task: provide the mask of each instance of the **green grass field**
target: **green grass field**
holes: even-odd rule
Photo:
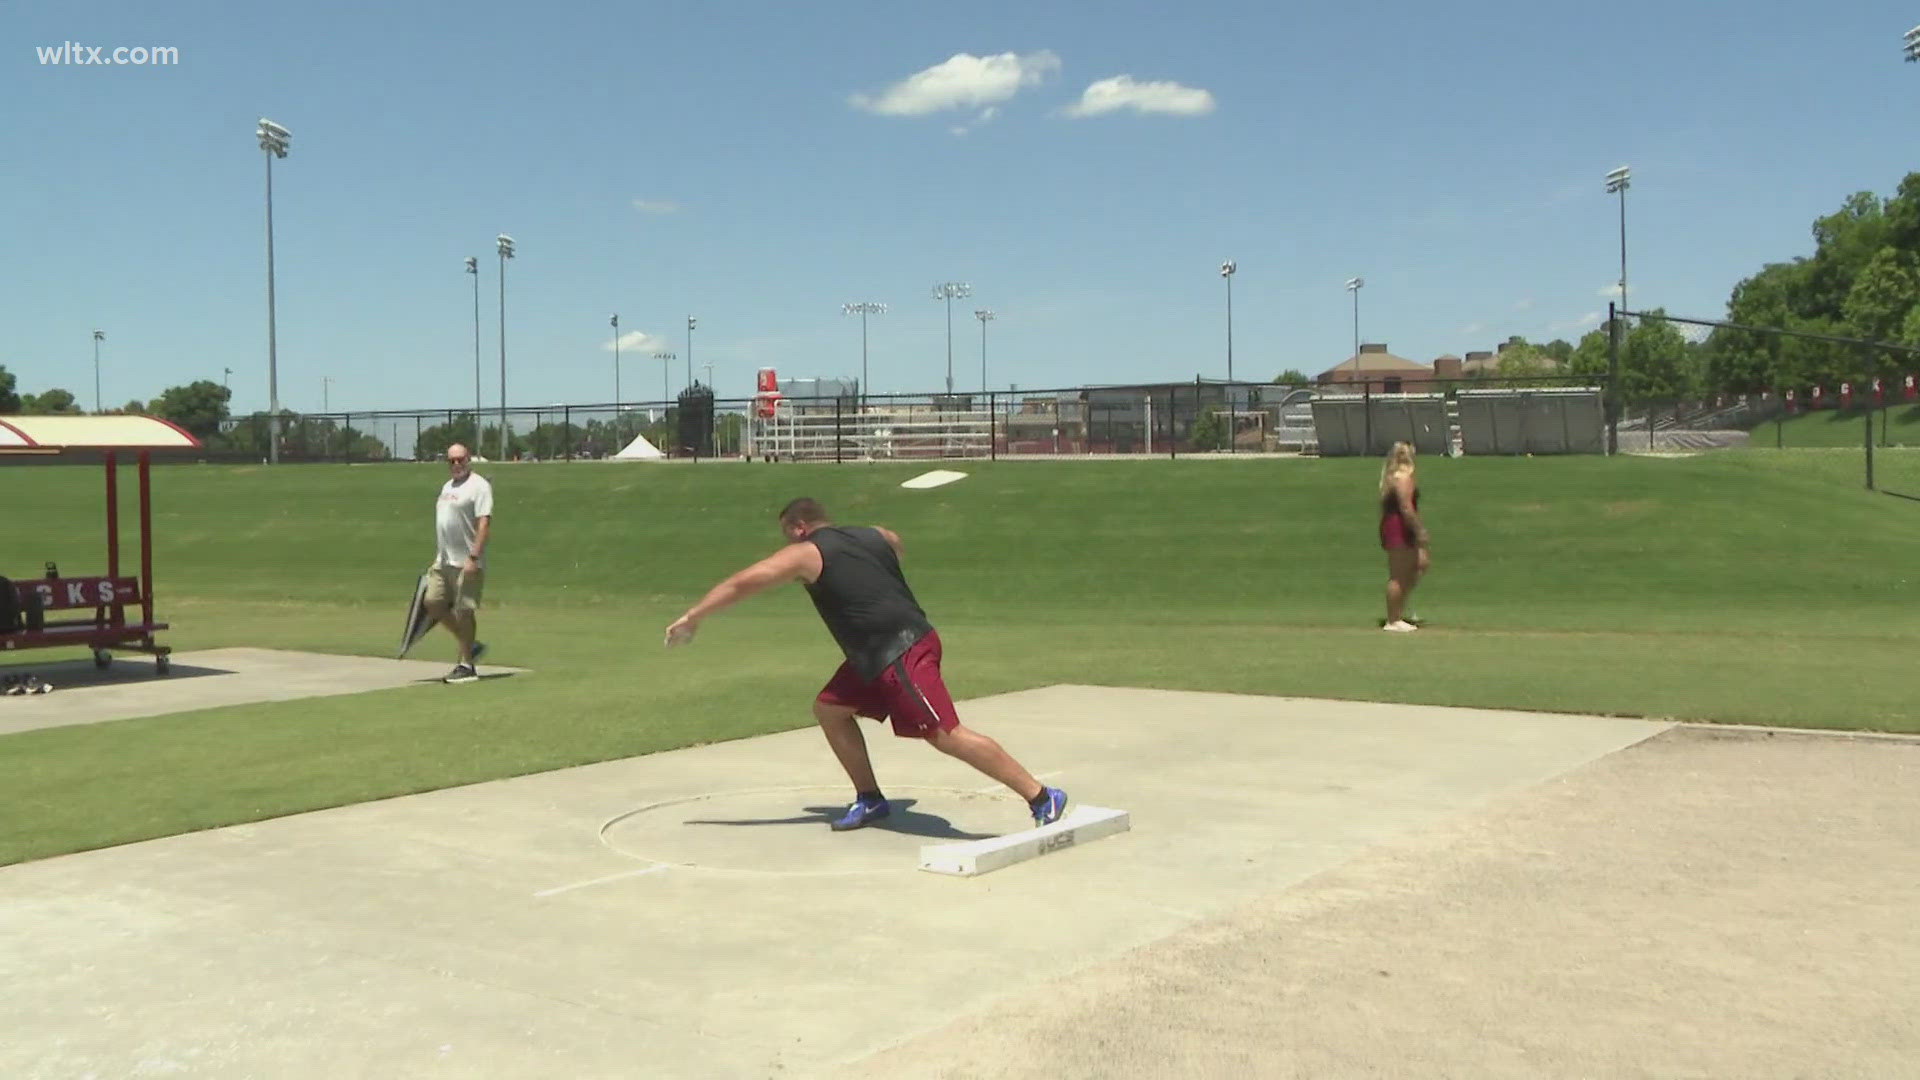
[[[0,863],[810,724],[808,701],[840,658],[798,587],[759,598],[712,619],[692,648],[664,650],[662,628],[721,576],[778,546],[772,514],[793,495],[817,496],[845,523],[885,523],[904,535],[910,577],[947,643],[949,681],[958,699],[1063,681],[1875,730],[1920,731],[1910,672],[1920,633],[1913,555],[1920,505],[1861,490],[1857,456],[1814,451],[1648,459],[1437,459],[1423,463],[1423,506],[1435,539],[1434,570],[1414,601],[1430,628],[1405,637],[1377,631],[1385,563],[1374,539],[1375,461],[1227,460],[967,463],[968,480],[928,492],[898,488],[919,465],[494,465],[498,513],[482,629],[493,662],[533,669],[519,677],[27,732],[0,738]],[[156,468],[157,596],[177,650],[240,645],[391,656],[413,579],[431,555],[432,498],[445,470],[429,465]],[[70,576],[102,571],[98,468],[15,468],[6,473],[16,512],[0,539],[0,570],[31,577],[50,558]],[[437,631],[413,655],[451,661],[451,640]],[[1915,469],[1920,450],[1885,454]]]

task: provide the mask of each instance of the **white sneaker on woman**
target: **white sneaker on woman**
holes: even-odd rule
[[[1414,632],[1419,628],[1403,620],[1397,620],[1384,624],[1383,629],[1390,632]]]

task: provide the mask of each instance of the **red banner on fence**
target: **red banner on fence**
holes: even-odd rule
[[[1852,402],[1852,387],[1850,382],[1842,382],[1840,390],[1841,409],[1847,409],[1851,408]]]
[[[1904,380],[1904,391],[1905,397],[1909,400],[1914,400],[1916,396],[1920,396],[1920,384],[1917,383],[1915,374],[1907,374]]]
[[[1872,381],[1872,388],[1875,406],[1884,405],[1885,401],[1884,396],[1884,389],[1882,379],[1876,376]]]

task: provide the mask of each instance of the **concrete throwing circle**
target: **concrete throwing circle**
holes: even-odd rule
[[[671,866],[754,873],[791,874],[852,874],[915,871],[921,846],[988,838],[1031,826],[1018,799],[1008,792],[985,793],[935,787],[888,787],[891,816],[865,828],[834,833],[829,823],[842,815],[852,800],[844,785],[718,791],[650,804],[615,817],[601,827],[601,839],[609,848],[634,858]]]

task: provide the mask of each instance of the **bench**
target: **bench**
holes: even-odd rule
[[[141,591],[139,578],[99,576],[26,579],[12,581],[23,617],[35,600],[43,613],[90,612],[86,617],[46,618],[40,628],[0,634],[0,650],[10,651],[43,648],[76,647],[92,649],[95,666],[104,669],[111,664],[113,649],[153,654],[158,674],[168,673],[170,647],[156,645],[152,635],[170,626],[150,620],[150,603]],[[140,617],[129,623],[129,607]]]

